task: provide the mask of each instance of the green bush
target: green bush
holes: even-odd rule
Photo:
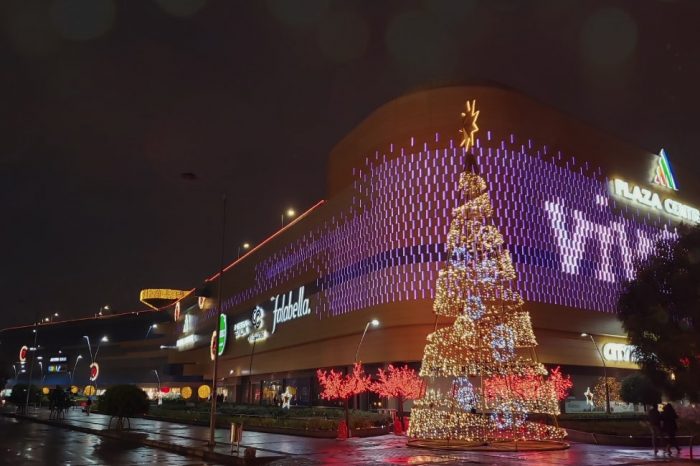
[[[27,401],[27,384],[16,384],[12,389],[11,394],[9,398],[9,402],[14,404],[17,406],[24,406]],[[34,385],[30,385],[30,393],[29,402],[30,404],[37,403],[42,399],[42,395],[41,391],[38,386]]]
[[[99,410],[108,415],[118,418],[117,427],[119,430],[123,425],[123,419],[147,413],[149,409],[149,402],[146,393],[141,389],[133,385],[117,385],[109,387],[99,401]]]

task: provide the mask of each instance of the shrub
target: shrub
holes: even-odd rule
[[[116,385],[107,389],[101,398],[99,404],[99,409],[106,414],[118,418],[117,423],[117,429],[123,428],[123,420],[135,416],[144,414],[148,412],[149,406],[148,398],[145,392],[141,389],[133,385]]]
[[[9,401],[19,407],[23,407],[27,400],[27,384],[17,384],[13,386]],[[40,389],[35,385],[30,385],[30,392],[29,403],[37,403],[41,400],[42,396]]]

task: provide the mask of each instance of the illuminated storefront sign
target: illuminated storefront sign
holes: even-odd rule
[[[612,180],[612,190],[615,195],[633,202],[684,220],[694,223],[700,223],[700,211],[696,208],[681,203],[670,198],[666,198],[655,192],[620,179],[616,178]]]
[[[616,196],[632,202],[664,213],[682,220],[700,224],[700,210],[682,203],[651,190],[614,177],[611,183],[611,191]],[[661,149],[653,170],[651,182],[659,186],[676,191],[678,190],[677,184],[671,168],[670,162],[664,149]]]
[[[199,335],[193,334],[178,339],[176,342],[176,346],[179,351],[183,351],[186,350],[191,349],[198,345],[202,338],[203,337]]]
[[[304,286],[299,288],[296,302],[292,302],[293,298],[293,291],[289,292],[288,296],[282,295],[282,299],[279,294],[270,300],[274,301],[272,334],[274,334],[278,323],[282,323],[302,317],[311,314],[309,299],[304,297]]]
[[[21,347],[19,353],[19,361],[22,363],[26,362],[26,359],[28,351],[28,347],[25,345]]]
[[[605,343],[602,348],[603,356],[607,361],[620,362],[635,362],[633,353],[636,347],[632,345],[617,343]]]
[[[49,358],[49,363],[50,363],[47,367],[48,372],[53,373],[60,373],[68,371],[66,366],[67,360],[67,356],[53,356]]]
[[[226,346],[228,329],[227,328],[227,316],[223,314],[220,316],[219,327],[218,352],[219,357],[223,354]],[[216,331],[213,330],[210,345],[210,354],[211,360],[215,360],[215,356],[214,352],[217,347],[215,340],[216,338]]]
[[[186,296],[188,293],[187,291],[171,289],[142,289],[139,298],[141,302],[154,309],[159,309],[159,305],[164,301],[179,300]]]
[[[303,317],[311,314],[309,299],[305,297],[305,287],[303,286],[297,290],[296,302],[294,299],[294,292],[291,291],[286,294],[276,295],[270,299],[274,304],[272,312],[273,316],[272,329],[269,333],[264,327],[264,322],[265,310],[260,306],[256,306],[251,315],[251,319],[238,322],[234,326],[234,334],[236,339],[247,337],[250,343],[266,339],[269,335],[274,334],[278,325],[279,324]]]
[[[89,365],[90,373],[89,380],[94,382],[95,381],[96,381],[99,376],[100,371],[99,366],[97,362],[94,362]]]

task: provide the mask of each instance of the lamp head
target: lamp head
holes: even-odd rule
[[[243,249],[245,250],[249,249],[251,245],[249,244],[251,243],[246,242],[242,244]]]
[[[380,322],[376,319],[373,319],[370,323],[375,327],[379,326]]]
[[[589,336],[589,334],[585,332],[583,332],[580,334],[580,338],[581,337],[585,338]]]
[[[156,323],[155,323],[150,326],[154,329],[156,329],[158,327]]]
[[[101,339],[102,342],[107,342],[109,341],[107,336],[103,336]]]
[[[296,211],[294,209],[290,208],[286,210],[286,215],[291,218],[292,217],[296,215]]]

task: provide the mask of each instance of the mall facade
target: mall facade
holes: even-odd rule
[[[367,329],[358,356],[370,373],[392,362],[419,367],[428,334],[434,330],[435,316],[432,311],[437,276],[446,261],[445,243],[453,209],[461,203],[457,182],[470,154],[477,159],[480,174],[485,178],[494,209],[493,223],[503,235],[518,274],[515,286],[525,300],[539,345],[535,357],[548,366],[559,366],[574,379],[574,388],[565,408],[570,411],[586,410],[584,392],[595,384],[605,364],[608,374],[622,378],[635,369],[623,329],[615,316],[616,300],[625,281],[633,278],[636,261],[651,253],[657,240],[673,236],[680,223],[695,224],[700,221],[700,197],[691,174],[664,152],[651,153],[631,146],[518,93],[497,87],[464,86],[425,90],[401,97],[378,108],[336,145],[328,161],[328,197],[244,255],[178,301],[164,307],[171,319],[163,345],[175,347],[167,351],[167,364],[180,368],[184,383],[211,381],[213,364],[210,355],[221,285],[222,334],[218,372],[226,398],[235,402],[273,403],[290,386],[296,404],[319,404],[315,371],[319,368],[348,368],[355,360],[363,333]],[[474,144],[468,155],[460,145],[461,113],[467,100],[474,101],[479,112]],[[365,397],[359,401],[363,407],[375,407],[381,400]],[[379,326],[366,325],[376,318]],[[451,324],[447,318],[437,326]]]

